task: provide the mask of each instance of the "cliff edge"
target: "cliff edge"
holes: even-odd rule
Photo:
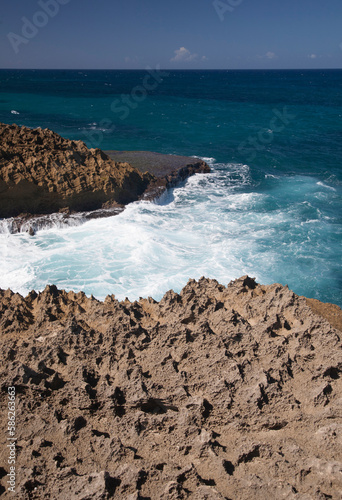
[[[118,208],[138,199],[153,199],[160,195],[163,191],[197,172],[202,173],[210,172],[208,165],[203,160],[144,152],[115,152],[120,161],[115,161],[107,154],[99,149],[90,149],[81,141],[73,141],[65,139],[48,129],[33,129],[0,123],[0,219],[27,215],[13,222],[13,231],[19,230],[29,215],[51,214],[60,211],[65,213],[91,211],[110,208]],[[140,165],[144,165],[144,169],[136,168],[126,161],[131,158]],[[159,164],[158,172],[155,176],[155,160],[157,156]],[[102,216],[109,215],[103,212]]]
[[[61,209],[65,209],[77,211],[92,210],[117,204],[126,204],[139,198],[145,190],[152,178],[150,174],[142,173],[127,163],[116,163],[99,149],[88,149],[82,141],[70,141],[47,129],[36,129],[0,124],[0,217],[13,217],[21,213],[40,214],[57,212]]]

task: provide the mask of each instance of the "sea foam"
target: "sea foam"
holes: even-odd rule
[[[318,185],[316,179],[302,176],[287,176],[267,179],[267,184],[261,188],[253,178],[249,167],[243,164],[217,163],[211,158],[212,173],[194,175],[182,185],[167,192],[156,202],[136,202],[128,205],[124,212],[114,217],[92,220],[76,227],[56,227],[39,231],[32,238],[27,234],[0,234],[0,287],[24,293],[32,289],[41,290],[49,282],[67,290],[84,291],[102,300],[108,294],[115,294],[120,301],[127,296],[131,301],[147,295],[159,300],[169,288],[179,292],[190,277],[197,279],[204,275],[225,283],[244,274],[250,274],[263,283],[279,282],[288,285],[298,293],[314,297],[329,273],[332,287],[338,288],[330,266],[332,262],[337,266],[339,243],[335,221],[327,220],[326,204],[316,196],[322,194],[332,203],[335,193]],[[329,248],[324,242],[329,239]]]

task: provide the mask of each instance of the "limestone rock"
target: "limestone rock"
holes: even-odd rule
[[[339,500],[342,489],[342,380],[341,331],[333,327],[323,316],[331,317],[331,306],[318,303],[313,311],[306,301],[281,285],[262,286],[246,275],[225,287],[212,279],[190,280],[180,294],[169,291],[159,303],[149,298],[138,302],[118,301],[111,295],[101,302],[82,293],[64,292],[50,285],[41,293],[32,292],[25,298],[10,291],[0,291],[0,309],[1,353],[0,366],[1,408],[7,408],[9,386],[16,386],[16,470],[18,497],[24,499],[63,498],[172,499],[282,499],[305,500],[329,498]],[[0,494],[5,492],[7,468],[7,420],[3,417],[0,421]],[[334,320],[340,321],[342,310],[334,306]]]
[[[127,163],[116,163],[99,149],[88,149],[82,141],[74,141],[68,140],[47,129],[36,129],[0,124],[0,217],[13,217],[22,213],[41,214],[57,212],[61,209],[80,211],[94,210],[104,207],[123,205],[136,200],[141,196],[153,178],[149,173],[142,173]]]

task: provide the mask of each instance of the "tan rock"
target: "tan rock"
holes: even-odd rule
[[[147,173],[142,173],[127,163],[116,163],[99,149],[88,149],[82,141],[74,141],[68,140],[47,129],[36,129],[0,124],[0,217],[12,217],[23,213],[40,214],[57,212],[62,208],[76,211],[93,210],[106,206],[122,205],[138,199],[154,177]]]
[[[342,455],[341,440],[342,418],[342,379],[341,332],[315,311],[325,312],[324,306],[312,310],[304,300],[282,285],[261,286],[246,275],[225,287],[210,279],[190,280],[180,294],[169,291],[159,303],[149,299],[119,302],[111,295],[102,303],[81,293],[66,292],[49,285],[41,294],[33,292],[26,297],[0,290],[0,340],[2,357],[0,361],[1,408],[7,408],[7,387],[16,386],[17,485],[18,497],[24,500],[45,498],[186,499],[307,499],[340,498],[342,487]],[[0,493],[4,491],[7,471],[7,418],[0,420]],[[342,317],[341,309],[334,307],[334,318]]]

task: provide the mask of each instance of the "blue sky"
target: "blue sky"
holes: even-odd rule
[[[123,0],[3,0],[0,24],[0,68],[143,69],[148,66],[177,69],[251,69],[304,68],[342,68],[342,0]]]

